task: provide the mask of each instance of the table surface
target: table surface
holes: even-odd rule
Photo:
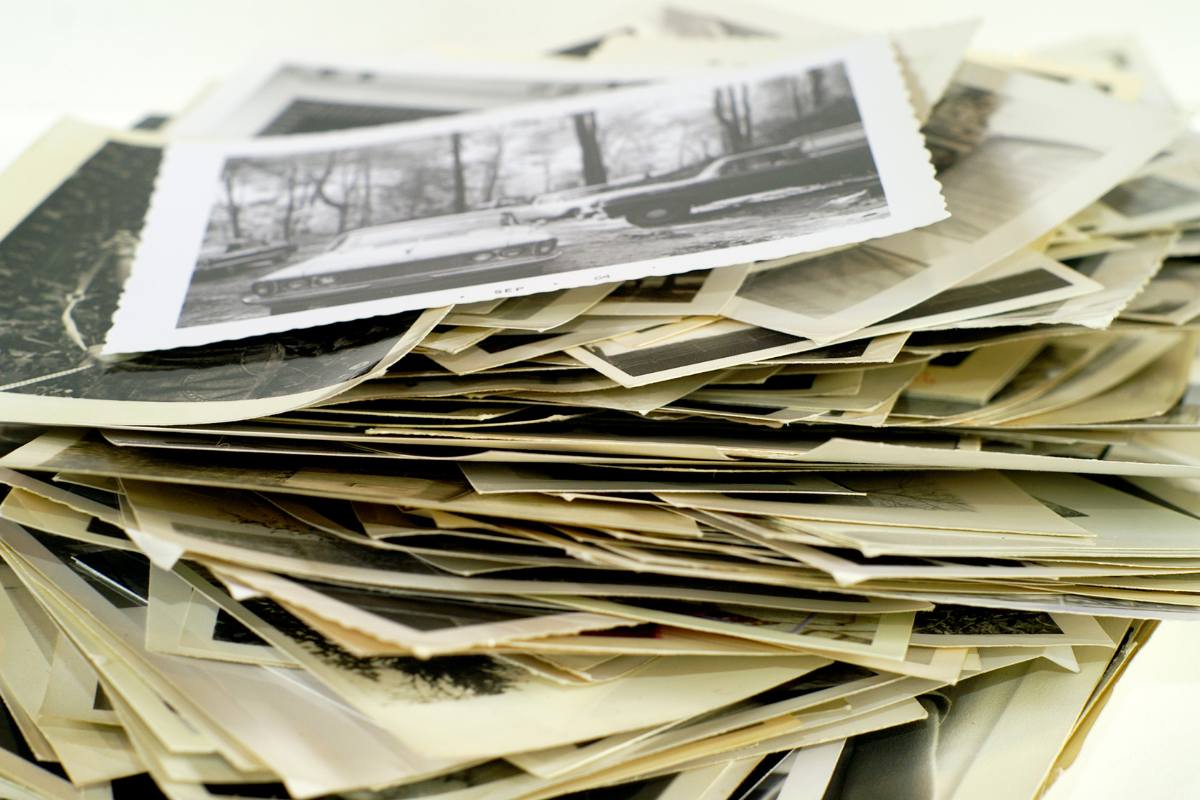
[[[57,119],[67,114],[121,128],[151,112],[171,112],[184,106],[205,87],[250,60],[272,54],[314,52],[378,61],[443,45],[470,52],[529,50],[604,29],[631,5],[629,0],[562,3],[551,0],[217,0],[75,0],[46,0],[20,4],[7,0],[0,71],[7,76],[0,88],[0,168]],[[1121,680],[1077,760],[1046,795],[1047,800],[1089,800],[1200,797],[1200,773],[1191,760],[1195,742],[1200,740],[1200,623],[1164,623]],[[1025,50],[1078,36],[1123,33],[1138,35],[1183,107],[1200,108],[1200,3],[1195,0],[1145,0],[1117,3],[1106,0],[910,0],[840,0],[827,6],[783,0],[759,0],[762,4],[807,13],[832,23],[884,29],[974,18],[983,22],[973,45],[993,53]]]

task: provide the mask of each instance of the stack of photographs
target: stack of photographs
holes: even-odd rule
[[[69,121],[51,130],[0,178],[0,275],[4,276],[0,402],[0,707],[0,795],[16,798],[342,798],[346,800],[751,800],[1036,797],[1073,758],[1118,677],[1160,620],[1200,618],[1200,377],[1196,368],[1200,303],[1200,145],[1132,43],[1071,43],[1030,58],[963,60],[972,25],[954,24],[875,38],[780,14],[722,11],[698,0],[633,10],[608,31],[533,62],[364,64],[297,58],[252,67],[155,131],[112,132]]]

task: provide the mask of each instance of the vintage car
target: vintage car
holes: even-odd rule
[[[295,246],[287,242],[263,243],[245,239],[235,239],[223,244],[210,246],[201,250],[196,267],[196,273],[198,277],[214,276],[241,268],[263,266],[282,265],[296,250]]]
[[[536,274],[528,269],[559,256],[558,239],[535,228],[517,223],[511,214],[501,214],[498,225],[493,212],[487,225],[481,225],[479,214],[453,215],[358,229],[339,236],[325,252],[263,276],[253,282],[244,303],[266,307],[272,315],[407,294],[448,289]]]
[[[598,202],[598,198],[608,191],[607,185],[602,184],[597,186],[584,186],[538,195],[526,209],[522,209],[522,217],[531,220],[557,220],[585,216]]]
[[[599,206],[610,217],[623,217],[634,225],[645,227],[678,223],[687,220],[697,206],[796,187],[828,183],[856,177],[869,177],[875,173],[873,160],[861,125],[854,125],[830,134],[800,138],[785,144],[751,150],[716,159],[693,177],[670,182],[654,184],[606,194]]]
[[[616,196],[636,186],[642,186],[654,180],[644,176],[635,176],[621,180],[617,180],[601,184],[579,186],[538,195],[528,206],[520,210],[523,219],[549,221],[563,219],[584,217],[598,211],[604,200],[611,196]]]

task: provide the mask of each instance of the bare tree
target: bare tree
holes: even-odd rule
[[[599,141],[598,128],[594,111],[573,114],[574,129],[581,149],[583,175],[585,184],[590,185],[607,183],[608,178],[602,150]]]
[[[606,125],[595,133],[603,157],[606,181],[652,171],[657,164],[654,155],[658,141],[648,140],[648,136],[656,135],[658,131],[648,132],[637,115],[610,110]]]
[[[740,97],[742,109],[742,122],[745,133],[744,139],[746,147],[752,147],[754,144],[754,125],[752,117],[752,112],[750,100],[750,87],[746,84],[742,84],[740,93]]]
[[[812,106],[815,109],[819,109],[827,103],[829,93],[827,84],[825,71],[819,68],[813,68],[808,71],[808,75],[811,88]]]
[[[804,78],[794,75],[787,78],[787,92],[790,99],[794,115],[797,120],[802,120],[810,110],[811,100],[811,93],[807,76]]]
[[[492,203],[496,200],[499,187],[504,155],[504,136],[497,133],[494,137],[494,146],[491,157],[483,165],[484,172],[481,189],[481,203],[486,204]]]
[[[238,162],[229,162],[223,172],[223,185],[225,196],[225,204],[230,226],[232,238],[237,239],[242,237],[241,220],[241,209],[237,201],[235,194],[237,175],[240,170]]]
[[[451,133],[452,168],[453,178],[453,211],[458,214],[467,211],[465,178],[461,152],[462,146],[462,138],[461,133]]]
[[[372,224],[410,220],[433,214],[444,214],[451,211],[455,203],[454,191],[456,182],[453,146],[447,135],[403,146],[373,151],[373,170],[370,174]],[[469,175],[470,162],[463,157],[460,161],[464,174],[464,193],[472,182]]]
[[[749,93],[749,88],[745,83],[739,87],[729,86],[715,88],[713,94],[713,113],[721,129],[727,153],[737,153],[753,147],[754,138],[753,123]]]
[[[257,184],[265,180],[270,183],[274,199],[275,221],[278,227],[277,239],[291,241],[294,237],[302,208],[313,201],[304,197],[309,187],[301,164],[291,159],[278,160],[247,160],[236,165],[241,181]],[[238,231],[243,227],[239,210]],[[230,195],[230,186],[226,183],[226,194]],[[262,230],[262,235],[269,236],[268,231]]]
[[[339,162],[337,151],[330,153],[320,174],[313,177],[313,199],[322,203],[335,210],[337,214],[337,233],[341,233],[348,229],[351,211],[353,210],[362,170],[357,169],[347,170]],[[330,181],[336,173],[338,180],[340,197],[334,196],[330,189]]]
[[[373,201],[372,168],[373,162],[370,150],[365,150],[360,154],[359,167],[362,178],[363,194],[360,218],[360,226],[370,226],[373,222]]]
[[[294,162],[289,162],[284,178],[286,197],[286,202],[280,218],[281,239],[290,242],[294,235],[295,215],[297,203],[297,195],[299,172],[299,168]]]
[[[419,162],[412,167],[407,176],[405,196],[408,202],[408,208],[403,218],[410,219],[415,218],[425,202],[427,189],[429,182],[429,171],[425,164]]]
[[[681,116],[671,120],[669,127],[676,139],[674,158],[676,171],[684,170],[695,164],[708,162],[712,160],[711,148],[713,131],[711,121],[706,117],[700,118],[690,114]]]

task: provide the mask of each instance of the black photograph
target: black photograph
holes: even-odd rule
[[[275,336],[112,359],[101,359],[99,352],[129,270],[161,162],[162,149],[146,138],[111,139],[105,130],[68,121],[51,131],[43,141],[59,149],[52,165],[34,151],[27,161],[53,189],[0,240],[0,274],[10,289],[0,300],[0,408],[6,421],[68,425],[82,414],[109,424],[182,424],[221,421],[284,411],[347,387],[395,358],[436,322],[435,315],[402,314],[368,321],[342,323]],[[232,263],[239,253],[231,252],[209,266],[219,273],[248,267],[249,259]],[[258,248],[240,250],[270,260],[277,257]],[[62,157],[64,149],[77,153],[77,165]]]

